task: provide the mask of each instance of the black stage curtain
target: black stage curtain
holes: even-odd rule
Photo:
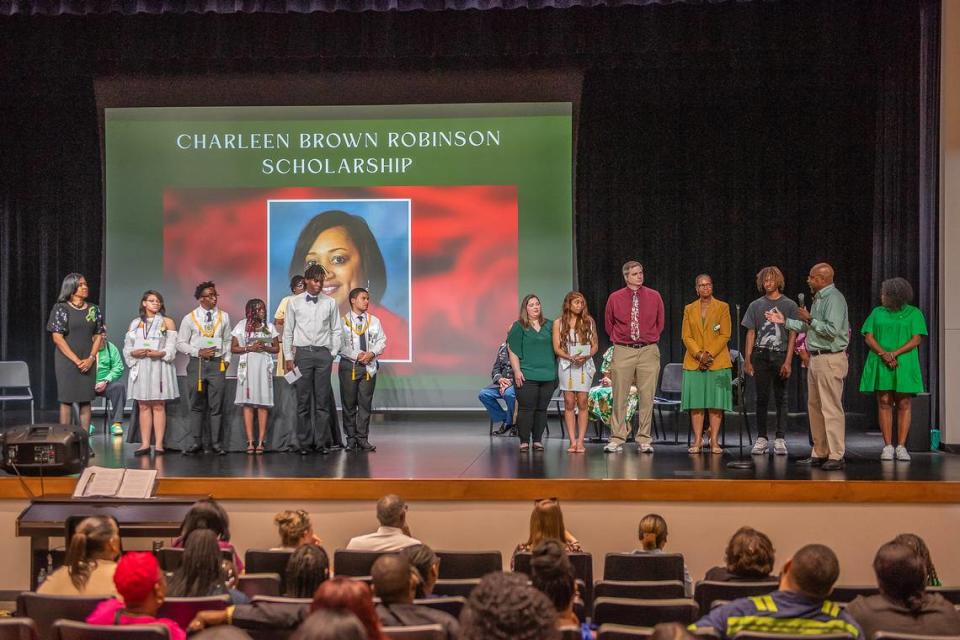
[[[28,360],[39,395],[48,406],[55,400],[51,343],[42,328],[63,274],[75,270],[87,274],[96,300],[102,279],[102,162],[94,87],[96,79],[127,75],[178,78],[224,74],[366,70],[469,70],[581,68],[584,76],[576,154],[576,247],[579,285],[598,317],[608,293],[622,283],[620,264],[634,257],[646,263],[648,284],[660,290],[667,304],[668,327],[661,344],[665,362],[680,360],[679,322],[683,305],[693,299],[693,276],[704,271],[714,276],[717,297],[744,306],[756,296],[753,275],[766,263],[783,267],[791,297],[806,289],[803,277],[811,264],[824,259],[837,267],[838,285],[847,296],[855,332],[878,299],[879,281],[896,273],[912,280],[931,325],[936,312],[936,197],[936,108],[939,4],[933,0],[853,1],[814,0],[806,2],[703,3],[531,10],[294,13],[290,3],[261,3],[266,13],[240,14],[246,3],[213,3],[225,13],[145,15],[129,11],[80,16],[16,16],[0,18],[0,109],[0,208],[3,212],[0,269],[0,358]],[[863,409],[870,403],[855,391],[864,355],[862,340],[853,337],[847,406]]]

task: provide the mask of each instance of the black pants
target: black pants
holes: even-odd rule
[[[125,404],[127,399],[125,383],[121,380],[115,380],[108,383],[106,387],[102,393],[98,394],[104,396],[109,402],[112,409],[112,416],[111,423],[120,423],[123,421]]]
[[[771,386],[773,390],[773,398],[776,405],[777,417],[775,438],[783,438],[785,432],[787,389],[787,380],[780,378],[780,369],[787,357],[787,353],[763,349],[755,349],[752,354],[751,363],[754,369],[756,390],[756,416],[758,437],[768,438],[767,421]]]
[[[518,414],[516,424],[521,442],[529,442],[532,428],[534,442],[540,442],[547,425],[547,411],[550,400],[558,384],[556,380],[542,382],[538,381],[526,380],[516,391]]]
[[[186,367],[186,376],[191,411],[190,418],[190,430],[195,445],[202,446],[202,430],[204,415],[209,414],[211,445],[222,447],[222,412],[226,383],[225,371],[221,371],[222,358],[206,359],[191,357]],[[198,379],[202,380],[202,391],[198,391]]]
[[[355,365],[352,361],[341,358],[338,374],[340,383],[341,402],[343,419],[343,428],[346,435],[348,446],[360,442],[368,442],[369,432],[369,425],[372,408],[372,401],[377,379],[376,375],[366,379],[366,368],[362,365]]]
[[[307,448],[314,444],[320,447],[326,446],[331,437],[331,411],[332,389],[330,381],[333,357],[326,347],[297,347],[294,360],[302,376],[295,383],[297,398],[297,413],[298,417],[296,434],[299,448]],[[315,434],[313,428],[311,412],[311,400],[313,400],[317,420]]]

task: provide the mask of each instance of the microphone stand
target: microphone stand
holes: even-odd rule
[[[736,303],[736,320],[738,364],[738,374],[735,383],[737,390],[740,418],[738,433],[739,444],[737,460],[727,463],[726,467],[732,469],[754,469],[754,463],[752,458],[743,459],[743,446],[744,426],[747,430],[748,439],[750,435],[749,426],[746,411],[744,393],[744,359],[741,342],[741,306]]]

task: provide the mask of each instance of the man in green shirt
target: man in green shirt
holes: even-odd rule
[[[97,372],[95,390],[97,395],[106,397],[113,411],[112,423],[110,433],[115,436],[123,436],[122,424],[125,402],[126,404],[126,390],[125,383],[122,379],[124,371],[124,364],[120,353],[116,346],[104,339],[97,355]],[[93,435],[95,426],[91,424],[89,433]]]
[[[847,304],[844,297],[834,286],[834,270],[828,263],[818,263],[811,268],[807,281],[814,296],[810,311],[800,306],[797,312],[797,319],[785,319],[782,313],[776,309],[766,312],[766,318],[771,322],[783,324],[790,330],[806,333],[806,345],[810,358],[808,370],[808,415],[813,443],[812,455],[799,463],[820,466],[825,470],[840,470],[844,467],[845,417],[842,401],[844,382],[848,372],[848,360],[846,351],[849,341],[849,321]]]

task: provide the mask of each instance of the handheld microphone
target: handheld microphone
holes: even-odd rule
[[[799,306],[804,308],[805,304],[805,297],[804,293],[799,293],[798,296]]]

